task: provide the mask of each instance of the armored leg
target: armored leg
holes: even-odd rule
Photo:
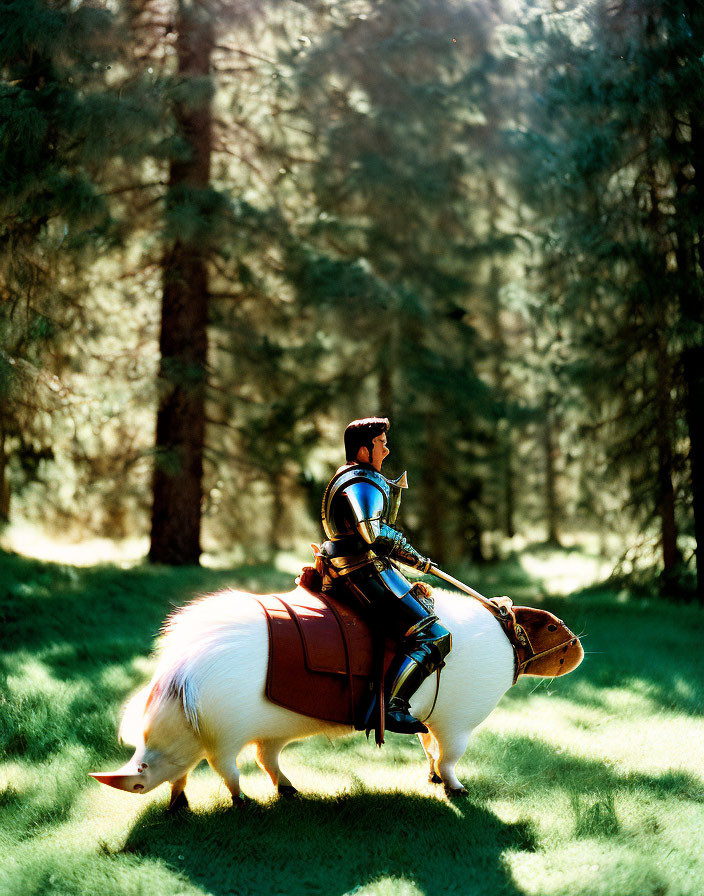
[[[427,731],[427,727],[410,713],[409,705],[410,699],[426,678],[444,664],[444,658],[449,654],[451,647],[451,634],[434,616],[429,616],[426,625],[420,630],[416,629],[406,640],[403,646],[404,652],[393,661],[387,673],[387,702],[386,727],[390,730],[405,733],[423,733]]]
[[[385,725],[388,730],[403,733],[424,733],[427,728],[410,713],[409,701],[422,682],[442,665],[451,648],[451,635],[434,614],[415,598],[411,590],[411,585],[393,566],[385,568],[376,567],[371,575],[354,577],[387,633],[401,642],[401,650],[390,666],[386,676],[387,703]]]

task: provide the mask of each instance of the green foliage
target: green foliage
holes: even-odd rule
[[[420,531],[434,528],[431,547],[438,559],[463,550],[455,530],[470,529],[477,544],[489,521],[480,506],[490,470],[481,461],[489,455],[499,403],[483,369],[488,355],[486,330],[475,323],[483,314],[482,300],[473,293],[473,278],[502,238],[488,239],[484,217],[474,209],[488,143],[483,125],[493,99],[481,90],[493,61],[487,54],[493,25],[476,12],[460,16],[452,4],[437,1],[419,10],[415,2],[371,5],[360,17],[352,7],[343,25],[324,31],[303,58],[287,59],[296,78],[280,85],[285,97],[295,96],[297,113],[311,137],[310,151],[319,155],[308,179],[317,205],[304,239],[314,248],[294,246],[287,275],[301,304],[315,306],[318,319],[338,348],[340,372],[362,384],[348,405],[352,416],[381,412],[394,418],[393,445],[415,482],[423,482],[423,493],[409,493],[409,507]],[[453,446],[453,469],[437,449],[440,441]],[[472,252],[476,268],[469,272],[465,260]],[[476,128],[467,122],[467,107],[472,107]]]
[[[531,124],[523,145],[530,162],[530,179],[524,181],[524,191],[542,218],[543,244],[540,279],[546,308],[556,317],[565,347],[559,362],[563,392],[579,393],[587,411],[583,433],[591,432],[602,449],[608,469],[604,484],[618,476],[626,485],[625,505],[643,530],[654,532],[662,547],[665,568],[672,571],[680,560],[676,530],[687,532],[696,513],[689,476],[697,483],[698,471],[686,462],[689,448],[699,437],[687,408],[698,389],[699,361],[688,363],[684,338],[699,340],[693,320],[704,308],[701,276],[688,271],[687,257],[704,221],[692,203],[698,190],[694,173],[701,84],[694,72],[700,65],[697,41],[701,31],[700,14],[681,4],[646,4],[639,7],[597,4],[580,29],[571,29],[572,16],[544,15],[530,32],[529,52],[540,60],[534,85],[535,102],[527,110]],[[688,301],[689,290],[699,297]]]
[[[172,387],[206,384],[207,438],[202,508],[207,546],[233,546],[252,557],[319,537],[319,501],[324,483],[341,458],[341,433],[351,417],[379,412],[392,417],[390,474],[408,467],[411,485],[401,520],[420,549],[443,561],[492,556],[502,538],[544,526],[553,541],[573,524],[620,534],[628,559],[670,539],[665,591],[685,595],[696,531],[690,452],[703,344],[700,236],[704,227],[700,185],[701,15],[686,4],[570,4],[569,9],[460,7],[448,0],[237,5],[237,10],[199,4],[206,32],[216,35],[209,66],[186,72],[177,54],[178,16],[166,27],[153,4],[115,3],[109,9],[67,0],[6,2],[0,11],[0,300],[0,517],[29,517],[55,528],[120,536],[146,532],[154,463],[180,462],[179,452],[154,451],[154,412],[165,390],[157,381],[159,309],[164,283],[190,279],[182,270],[163,270],[174,244],[190,248],[204,261],[195,294],[208,297],[208,365],[166,358],[161,371]],[[198,140],[207,158],[197,184],[184,175]],[[183,118],[212,104],[213,121],[189,130]]]
[[[120,35],[113,14],[92,4],[77,4],[56,0],[30,0],[26,3],[4,3],[0,12],[0,170],[4,187],[0,207],[0,340],[3,402],[0,413],[0,518],[9,516],[9,493],[26,494],[49,472],[44,501],[63,512],[55,483],[90,476],[86,432],[76,421],[96,409],[85,396],[75,396],[76,381],[97,349],[92,341],[103,325],[93,298],[96,259],[105,265],[107,252],[117,250],[122,234],[120,211],[107,197],[121,177],[120,163],[142,160],[159,117],[139,82],[123,82],[113,71],[120,54]],[[65,463],[51,473],[40,462],[54,458]],[[78,471],[75,458],[87,461]]]

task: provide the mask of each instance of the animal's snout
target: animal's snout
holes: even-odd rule
[[[582,661],[584,654],[580,641],[561,620],[546,611],[530,608],[517,607],[516,611],[517,619],[526,631],[533,656],[527,656],[521,668],[521,674],[549,677],[566,674],[576,668]]]

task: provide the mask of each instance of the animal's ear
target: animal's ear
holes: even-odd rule
[[[90,773],[90,776],[94,778],[101,783],[128,792],[141,792],[145,790],[145,786],[143,768],[133,759],[117,771],[109,773]]]
[[[510,614],[513,610],[513,602],[510,597],[504,596],[500,596],[498,597],[493,597],[490,599],[494,604],[500,608],[503,607],[505,608],[506,612]]]

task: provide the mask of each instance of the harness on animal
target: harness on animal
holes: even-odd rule
[[[514,670],[513,685],[515,685],[520,675],[526,673],[529,665],[560,650],[565,651],[576,642],[572,635],[559,643],[543,650],[536,651],[525,627],[518,622],[513,603],[509,597],[486,598],[474,589],[433,565],[430,572],[458,588],[484,605],[500,623],[514,651]],[[562,624],[562,620],[557,621]]]

